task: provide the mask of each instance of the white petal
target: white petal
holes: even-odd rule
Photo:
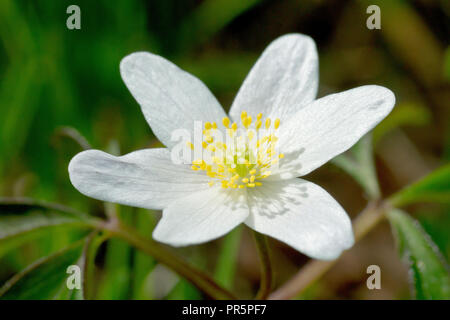
[[[129,55],[122,60],[120,66],[121,75],[126,85],[141,107],[145,117],[158,139],[168,147],[173,147],[178,141],[171,141],[171,132],[177,129],[187,129],[192,133],[194,121],[213,122],[220,122],[226,115],[219,103],[206,86],[196,77],[182,70],[172,63],[162,57],[146,52],[138,52]]]
[[[248,194],[248,201],[251,213],[245,223],[250,227],[257,231],[268,235],[288,244],[297,250],[313,258],[328,260],[337,258],[342,251],[352,246],[354,242],[350,219],[342,208],[327,192],[317,185],[301,179],[290,179],[290,180],[267,182],[261,187],[249,189]]]
[[[314,42],[309,36],[298,34],[288,34],[273,41],[265,50],[251,70],[240,89],[231,107],[230,114],[236,120],[240,119],[240,113],[244,110],[254,117],[261,112],[264,116],[277,117],[283,121],[287,119],[296,111],[300,109],[315,99],[318,86],[318,60],[316,47]]]
[[[336,94],[329,95],[315,101],[310,105],[293,115],[290,121],[280,126],[279,150],[286,156],[280,163],[279,173],[270,179],[286,179],[304,175],[319,167],[334,157],[345,151],[355,144],[361,137],[373,128],[390,113],[395,103],[395,96],[389,89],[379,86],[371,85],[356,88]]]
[[[209,178],[205,175],[193,171],[186,165],[172,164],[169,149],[147,149],[138,151],[119,157],[114,156],[97,150],[90,150],[79,153],[72,159],[69,165],[69,173],[72,184],[83,194],[100,200],[150,209],[162,209],[174,200],[200,190],[207,189]]]
[[[247,218],[249,214],[245,191],[239,190],[225,190],[219,187],[213,187],[178,200],[167,207],[163,212],[162,218],[153,232],[153,238],[158,241],[166,243],[175,246],[182,246],[201,243],[215,239],[227,233]]]

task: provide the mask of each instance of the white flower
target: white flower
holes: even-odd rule
[[[120,67],[122,78],[141,108],[154,133],[167,148],[142,150],[118,157],[96,150],[83,151],[74,157],[68,167],[72,184],[82,193],[97,199],[138,207],[163,210],[162,218],[152,234],[156,240],[175,246],[181,246],[201,243],[220,237],[242,223],[257,231],[275,238],[314,258],[323,259],[335,259],[344,250],[352,246],[354,241],[350,219],[340,205],[322,188],[299,177],[307,174],[348,149],[390,113],[395,101],[393,93],[386,88],[374,85],[364,86],[315,100],[318,86],[318,58],[314,41],[306,35],[291,34],[275,39],[263,53],[246,78],[232,105],[229,116],[236,124],[232,125],[217,100],[200,80],[159,56],[144,52],[133,53],[122,60]],[[204,139],[208,139],[208,131],[218,127],[251,127],[265,126],[265,120],[260,113],[273,120],[269,126],[276,136],[272,141],[282,153],[278,158],[269,153],[269,159],[236,174],[230,166],[194,162],[194,166],[172,163],[169,152],[177,143],[171,140],[172,130],[183,128],[192,132],[194,121],[207,123]],[[272,161],[279,158],[279,166],[268,171]]]

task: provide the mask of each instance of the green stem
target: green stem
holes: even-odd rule
[[[152,240],[150,240],[138,235],[137,231],[130,228],[119,223],[115,223],[111,224],[106,224],[102,227],[111,233],[111,236],[119,238],[125,241],[134,247],[151,256],[177,273],[181,276],[189,281],[208,296],[211,298],[219,300],[232,300],[236,299],[233,294],[220,286],[209,276],[191,265],[159,244]]]
[[[258,253],[261,265],[261,274],[260,287],[254,299],[260,300],[264,300],[269,296],[272,284],[272,269],[270,261],[270,257],[268,244],[267,237],[264,235],[253,230],[253,233]]]

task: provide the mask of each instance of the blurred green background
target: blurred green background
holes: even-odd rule
[[[149,238],[160,213],[104,204],[83,196],[71,186],[67,171],[68,162],[81,149],[75,128],[93,148],[119,154],[158,145],[134,100],[119,76],[119,61],[133,51],[148,51],[159,54],[201,78],[227,110],[246,74],[268,43],[282,34],[296,32],[308,34],[316,40],[320,59],[320,96],[366,84],[381,84],[395,92],[398,102],[393,112],[373,133],[378,176],[383,194],[388,195],[448,162],[450,158],[450,48],[450,2],[445,0],[385,1],[211,0],[85,1],[1,0],[0,9],[0,197],[28,197],[61,203],[101,217],[109,210],[115,211]],[[408,298],[408,272],[398,256],[388,223],[382,223],[343,257],[336,267],[301,297],[315,299],[391,299]],[[192,286],[146,256],[117,240],[111,240],[101,245],[95,263],[97,274],[93,297],[101,299],[201,298],[201,294]],[[225,286],[238,292],[240,296],[250,298],[257,288],[259,276],[258,260],[250,236],[244,228],[239,228],[225,238],[203,245],[176,250],[191,262],[212,274]],[[84,235],[80,230],[54,230],[48,228],[14,244],[0,246],[0,284],[37,259],[56,251]],[[364,207],[366,200],[363,190],[347,174],[328,163],[308,177],[328,190],[353,217]],[[450,211],[448,205],[420,204],[407,208],[423,225],[448,261],[450,257]],[[276,241],[270,241],[273,246],[277,285],[287,279],[307,261],[307,257]],[[366,266],[377,263],[383,271],[383,290],[366,290]],[[381,7],[381,30],[368,30],[366,7],[375,3]],[[81,8],[81,30],[68,30],[66,8],[75,3]]]

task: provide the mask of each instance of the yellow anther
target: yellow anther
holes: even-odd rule
[[[214,172],[208,171],[207,174],[209,177],[214,178],[216,177],[216,173]]]
[[[264,114],[260,113],[257,115],[257,120],[261,120],[263,115]]]
[[[255,182],[256,187],[257,186],[261,186],[263,184],[260,182]]]
[[[238,188],[241,189],[245,188],[245,186],[243,185],[239,185]]]
[[[250,182],[253,183],[255,181],[255,177],[253,174],[250,178]]]
[[[238,124],[234,123],[232,125],[232,130],[235,131],[237,130],[237,125]]]
[[[205,128],[206,130],[210,130],[212,126],[210,122],[206,122],[205,124]]]
[[[213,129],[217,129],[217,123],[216,122],[212,122],[212,127]]]
[[[205,136],[205,138],[206,142],[211,143],[213,141],[213,137],[208,135],[209,136]]]
[[[257,170],[255,169],[253,169],[250,171],[248,172],[252,175],[255,175]]]
[[[255,184],[253,183],[249,183],[248,182],[247,187],[255,187]]]
[[[187,146],[192,150],[194,150],[194,146],[191,142],[187,142]]]
[[[284,154],[282,153],[280,153],[278,157],[279,159],[283,159],[284,158]]]
[[[271,119],[269,118],[267,118],[265,122],[265,128],[268,129],[269,129],[271,123]]]
[[[212,145],[208,145],[207,150],[212,151],[210,152],[215,152],[216,150],[216,148]]]
[[[248,116],[245,120],[245,122],[243,123],[246,128],[247,128],[251,125],[252,121],[252,117],[250,116]]]
[[[196,171],[200,169],[200,168],[194,165],[192,165],[191,168],[192,170]]]
[[[206,149],[208,146],[207,142],[203,141],[202,143],[202,147]]]
[[[260,129],[261,125],[262,125],[262,121],[259,119],[258,119],[255,124],[255,126],[257,130]]]
[[[228,117],[224,117],[222,120],[222,125],[223,123],[224,127],[229,128],[230,123],[230,119]]]
[[[248,183],[249,181],[249,179],[247,178],[243,178],[242,181],[244,183]]]
[[[280,124],[280,120],[281,119],[277,118],[274,123],[274,128],[277,129],[278,129]]]
[[[242,111],[241,114],[241,121],[244,122],[244,121],[247,117],[247,112],[246,111]]]

